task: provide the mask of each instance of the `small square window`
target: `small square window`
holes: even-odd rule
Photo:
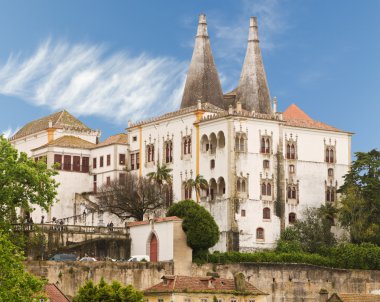
[[[241,211],[241,216],[244,217],[246,216],[246,211],[247,210],[243,209]]]
[[[137,136],[133,136],[132,139],[133,142],[136,142],[137,140]]]

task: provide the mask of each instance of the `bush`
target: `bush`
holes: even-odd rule
[[[193,256],[202,258],[210,247],[214,246],[219,241],[219,229],[214,219],[206,209],[195,202],[191,200],[184,200],[173,205],[168,209],[167,216],[175,216],[183,218],[183,224],[182,226],[187,236],[187,243],[193,250]]]

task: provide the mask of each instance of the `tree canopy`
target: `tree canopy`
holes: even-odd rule
[[[5,223],[9,223],[11,219],[15,216],[15,208],[21,208],[27,211],[32,211],[33,205],[37,205],[47,210],[54,201],[57,193],[56,191],[58,184],[52,177],[58,173],[53,169],[48,169],[46,163],[42,160],[36,162],[28,157],[24,152],[19,153],[3,136],[0,136],[0,223],[0,227]]]
[[[195,189],[197,202],[199,202],[201,190],[205,190],[208,189],[208,183],[206,179],[204,179],[202,175],[197,175],[195,179],[189,178],[185,183],[185,188],[189,190],[191,190]]]
[[[217,243],[219,239],[219,228],[211,214],[203,207],[192,200],[185,200],[174,204],[169,209],[166,216],[176,216],[183,219],[183,229],[187,236],[187,244],[192,248],[195,255],[206,251]]]
[[[130,285],[124,286],[118,282],[114,281],[110,284],[106,283],[102,277],[98,285],[94,285],[92,280],[87,281],[79,290],[77,295],[74,297],[73,302],[143,302],[143,294],[139,291],[134,288]]]
[[[350,171],[344,177],[345,180],[339,191],[342,195],[338,216],[341,225],[349,230],[352,243],[368,242],[380,245],[380,155],[380,151],[374,149],[368,152],[359,152],[355,153],[356,159],[352,164]]]
[[[43,282],[26,271],[22,262],[24,258],[20,248],[11,243],[8,236],[0,232],[0,301],[5,302],[9,302],[18,301],[22,302],[31,301],[31,297],[42,290]]]
[[[160,185],[148,178],[139,177],[131,173],[127,173],[125,178],[122,183],[119,181],[114,181],[109,184],[105,184],[99,188],[97,196],[99,209],[113,214],[124,220],[130,218],[134,218],[139,221],[143,220],[145,214],[165,207],[166,192],[162,191]]]

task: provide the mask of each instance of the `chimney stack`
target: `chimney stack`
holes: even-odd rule
[[[245,276],[244,275],[242,272],[239,272],[234,275],[235,290],[241,292],[245,292],[246,290]]]
[[[240,114],[241,112],[242,114],[242,105],[240,101],[237,101],[236,106],[236,112]]]
[[[276,113],[277,111],[277,97],[274,97],[273,102],[273,113]]]

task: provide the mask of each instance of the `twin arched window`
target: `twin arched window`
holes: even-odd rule
[[[187,136],[183,138],[183,153],[184,155],[189,154],[191,154],[191,137],[189,136]]]
[[[334,202],[335,200],[335,188],[331,187],[328,187],[326,190],[326,201],[329,202]]]
[[[270,138],[268,137],[262,137],[261,140],[261,153],[268,154],[270,153]]]
[[[272,194],[272,190],[271,185],[268,181],[268,183],[263,182],[265,183],[262,183],[261,188],[261,195],[266,196],[271,196]]]
[[[173,145],[172,141],[168,141],[166,142],[165,143],[165,148],[164,146],[165,154],[165,163],[172,163],[173,161],[173,155],[172,157],[173,149]]]
[[[334,149],[333,147],[327,147],[325,151],[325,161],[328,163],[333,163],[335,162]]]
[[[151,144],[147,146],[147,162],[153,162],[154,160],[154,146],[155,145]]]
[[[287,191],[287,195],[288,199],[296,199],[297,197],[297,190],[295,186],[288,186]]]
[[[289,159],[295,159],[296,157],[296,149],[294,143],[289,143],[287,144],[286,153],[286,158]]]

